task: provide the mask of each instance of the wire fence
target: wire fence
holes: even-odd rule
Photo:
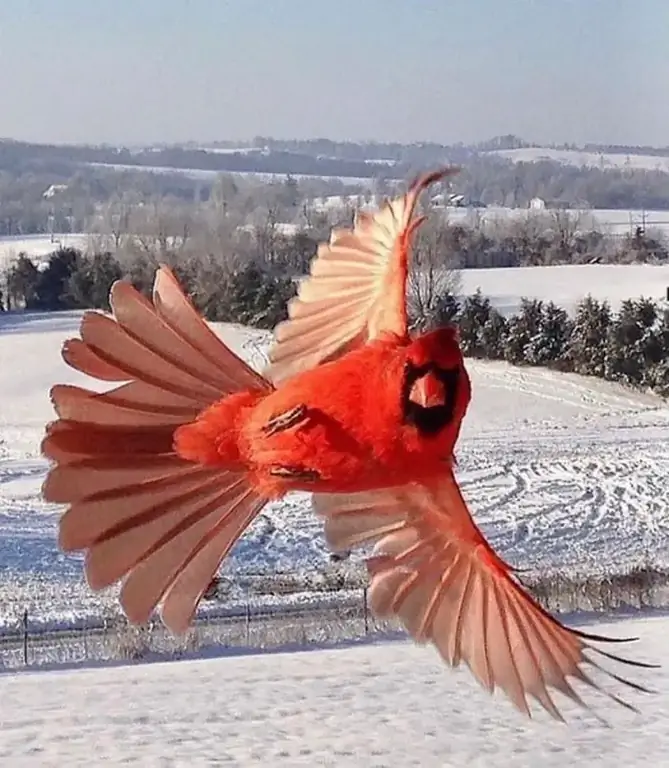
[[[39,614],[33,616],[26,610],[16,617],[15,623],[0,630],[0,669],[157,658],[179,658],[192,654],[206,654],[208,647],[220,653],[222,649],[265,649],[289,646],[326,645],[376,634],[401,631],[398,621],[379,621],[370,610],[367,587],[348,582],[323,581],[323,574],[289,577],[284,574],[271,578],[258,576],[243,601],[235,603],[224,591],[211,600],[204,601],[188,632],[178,636],[168,631],[157,618],[141,626],[132,626],[119,612],[63,626],[43,625]],[[555,614],[608,613],[624,609],[663,608],[669,606],[669,570],[644,563],[618,573],[585,574],[552,572],[533,578],[523,573],[525,586],[544,607]]]
[[[26,610],[17,626],[0,630],[0,669],[77,663],[143,659],[162,656],[176,658],[202,651],[209,647],[237,649],[259,649],[290,645],[326,644],[365,637],[371,634],[399,629],[395,623],[377,621],[369,610],[366,588],[334,600],[317,602],[305,605],[288,604],[256,605],[252,603],[226,610],[213,610],[196,617],[187,633],[177,636],[168,631],[157,618],[142,626],[131,626],[123,616],[116,615],[101,621],[87,621],[64,627],[46,627],[32,624]]]

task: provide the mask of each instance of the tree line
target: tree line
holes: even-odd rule
[[[573,317],[554,303],[524,297],[516,314],[504,317],[480,291],[470,296],[459,296],[454,271],[446,282],[414,281],[410,284],[410,315],[413,328],[426,328],[449,322],[458,325],[464,355],[474,358],[506,361],[517,366],[542,366],[618,382],[631,387],[652,390],[665,397],[669,396],[669,307],[663,308],[647,298],[629,298],[614,312],[606,301],[599,301],[588,295],[580,302]],[[51,310],[94,308],[108,310],[109,289],[114,281],[126,278],[148,297],[158,259],[145,252],[123,262],[109,252],[88,255],[72,248],[54,252],[42,270],[23,254],[7,273],[5,303],[30,309]],[[173,261],[175,271],[195,305],[207,320],[229,322],[270,329],[287,316],[286,304],[296,293],[296,280],[287,273],[285,259],[279,259],[279,265],[255,258],[233,261],[207,260]],[[425,244],[417,249],[419,264],[425,275]]]
[[[634,388],[653,391],[664,397],[669,397],[669,309],[645,297],[625,299],[615,313],[607,301],[600,301],[588,295],[580,301],[573,316],[553,302],[522,297],[517,313],[504,317],[479,290],[474,294],[460,299],[450,293],[445,294],[428,317],[414,318],[414,325],[426,327],[450,321],[458,326],[464,356],[481,359],[505,361],[516,366],[541,366],[615,382]]]
[[[109,312],[109,293],[113,282],[123,279],[128,280],[149,299],[158,262],[152,255],[138,256],[125,264],[108,252],[89,255],[71,247],[53,252],[42,269],[24,254],[20,255],[6,275],[4,298],[0,296],[0,308],[22,308],[27,310],[56,311],[79,309],[101,309]],[[296,283],[289,277],[284,276],[254,260],[235,265],[218,262],[190,262],[172,265],[182,285],[199,311],[209,321],[238,323],[259,328],[271,329],[286,316],[287,301],[296,294]]]
[[[54,232],[94,231],[104,207],[121,201],[135,205],[178,207],[181,216],[196,216],[211,202],[220,186],[237,187],[242,193],[226,202],[248,224],[253,222],[284,182],[291,182],[299,205],[281,208],[279,222],[296,223],[311,200],[322,195],[382,193],[399,179],[408,180],[421,170],[444,164],[457,164],[463,168],[449,189],[476,205],[526,208],[532,198],[541,197],[549,209],[602,209],[669,210],[669,173],[629,168],[619,169],[582,168],[549,161],[519,163],[460,145],[350,145],[326,141],[285,143],[266,139],[269,149],[260,152],[218,153],[197,149],[169,147],[142,153],[107,147],[56,147],[0,141],[0,237]],[[172,167],[173,173],[148,173],[145,169],[155,166]],[[326,156],[311,154],[319,146],[335,154]],[[110,165],[126,165],[127,171],[112,170]],[[270,183],[263,173],[278,174]],[[188,169],[197,169],[207,173],[191,175]],[[44,197],[53,184],[60,189]],[[387,151],[386,163],[379,161]]]

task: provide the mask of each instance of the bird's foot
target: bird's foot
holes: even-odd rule
[[[300,425],[304,423],[308,420],[307,409],[306,405],[299,405],[271,418],[263,427],[263,432],[267,435],[273,435],[278,433]]]
[[[269,472],[270,476],[302,481],[316,481],[320,479],[320,475],[317,471],[303,467],[287,466],[278,466],[270,468]]]

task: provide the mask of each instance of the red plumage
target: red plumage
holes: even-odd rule
[[[53,462],[42,491],[46,500],[67,505],[58,530],[62,549],[86,551],[85,572],[92,589],[122,581],[120,601],[131,622],[144,622],[159,604],[164,623],[176,632],[185,630],[222,560],[267,502],[292,490],[312,491],[315,511],[324,519],[326,540],[335,550],[375,544],[368,562],[370,604],[377,615],[398,617],[417,642],[431,642],[450,666],[464,661],[487,690],[501,686],[517,707],[529,714],[526,696],[533,696],[553,717],[561,717],[548,689],[555,688],[582,704],[567,678],[571,676],[597,687],[583,672],[593,637],[562,626],[530,597],[473,522],[453,474],[453,452],[471,397],[471,386],[454,329],[442,328],[414,337],[408,332],[405,294],[413,234],[424,217],[414,216],[419,193],[429,184],[453,172],[453,168],[420,177],[403,196],[385,202],[376,213],[359,213],[352,230],[334,230],[329,243],[323,243],[283,322],[276,329],[267,377],[258,374],[221,342],[191,306],[169,268],[158,269],[151,302],[126,283],[117,282],[111,291],[112,318],[86,312],[81,325],[81,338],[66,342],[62,355],[70,366],[97,379],[118,384],[104,394],[57,384],[51,392],[58,419],[47,427],[42,450]]]
[[[333,492],[356,492],[395,484],[428,481],[441,475],[449,462],[470,397],[470,385],[459,348],[452,332],[448,329],[435,331],[413,342],[404,342],[391,335],[351,352],[343,358],[297,374],[273,392],[260,396],[234,395],[212,405],[193,423],[177,428],[174,445],[178,454],[190,460],[225,467],[240,459],[251,475],[253,484],[264,496],[276,497],[294,489]],[[430,360],[440,362],[456,373],[453,408],[447,424],[436,434],[423,434],[407,417],[408,392],[403,393],[407,365],[414,359],[421,365]],[[266,427],[279,417],[302,408],[294,423],[272,433]],[[291,470],[293,475],[278,476],[275,472],[282,469]],[[436,356],[429,357],[432,348],[436,349]]]

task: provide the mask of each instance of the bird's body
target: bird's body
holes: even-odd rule
[[[569,629],[550,616],[522,587],[511,568],[494,551],[472,519],[455,477],[453,452],[471,399],[471,385],[453,327],[417,334],[409,333],[405,298],[412,235],[424,217],[413,216],[420,191],[453,170],[422,176],[404,195],[385,202],[378,212],[358,214],[352,230],[334,230],[329,243],[322,245],[283,322],[277,326],[267,374],[259,374],[225,346],[200,317],[167,267],[158,269],[150,302],[127,283],[117,281],[111,292],[112,318],[93,312],[84,314],[80,338],[65,342],[63,359],[77,371],[118,385],[106,393],[56,384],[51,393],[58,418],[47,427],[42,452],[53,462],[42,491],[47,500],[68,505],[59,523],[59,543],[64,551],[85,551],[85,571],[90,586],[97,590],[122,581],[120,601],[131,622],[145,622],[159,605],[163,622],[175,632],[185,631],[221,562],[268,501],[293,490],[311,491],[314,510],[323,519],[326,542],[336,551],[374,544],[368,561],[370,607],[377,615],[397,617],[417,642],[431,642],[451,667],[464,661],[485,689],[502,688],[519,709],[529,715],[527,696],[533,696],[553,717],[562,718],[548,689],[556,689],[582,704],[568,676],[599,688],[583,671],[594,640],[606,640]]]
[[[451,405],[420,410],[437,421],[441,410],[448,420],[439,431],[433,433],[416,424],[411,410],[420,408],[409,399],[412,373],[410,362],[411,344],[391,335],[351,352],[337,360],[295,375],[279,388],[268,393],[248,391],[223,398],[201,414],[199,420],[176,430],[176,452],[185,458],[214,466],[230,466],[238,461],[249,472],[253,486],[272,499],[294,489],[321,492],[358,492],[395,484],[426,481],[439,476],[452,459],[453,450],[470,397],[470,383],[452,331],[440,329],[420,341],[439,340],[446,357],[444,377],[451,375]]]

